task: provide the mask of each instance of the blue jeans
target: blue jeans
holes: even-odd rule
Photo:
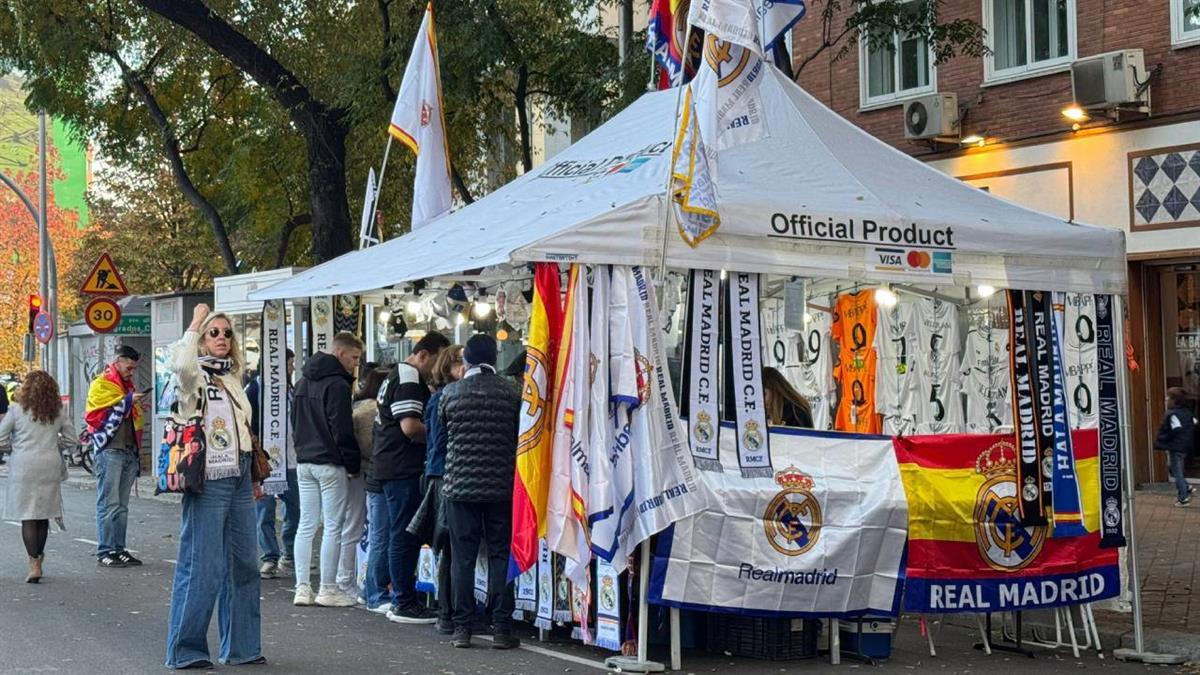
[[[390,576],[389,560],[390,526],[386,496],[382,493],[367,492],[369,552],[365,585],[362,591],[368,608],[374,608],[385,602],[391,603],[391,595],[389,590]]]
[[[1183,453],[1169,452],[1169,467],[1170,473],[1174,480],[1176,486],[1179,501],[1186,501],[1189,497],[1189,487],[1185,475],[1185,470],[1187,459],[1187,453]]]
[[[420,479],[415,477],[410,479],[381,480],[387,506],[390,541],[388,553],[388,562],[392,586],[392,603],[395,608],[402,608],[417,602],[415,587],[417,565],[421,545],[419,539],[407,531],[407,527],[419,507],[422,496],[420,489]]]
[[[97,499],[96,514],[97,536],[97,557],[125,550],[130,492],[140,470],[140,463],[136,452],[107,449],[101,451],[95,459],[95,472],[97,479]]]
[[[233,665],[249,662],[261,656],[260,579],[256,561],[255,518],[249,453],[244,453],[240,461],[241,476],[205,482],[204,491],[198,495],[185,494],[183,498],[180,544],[171,597],[165,666],[179,668],[201,660],[210,660],[207,635],[215,603],[218,610],[218,630],[220,638],[220,662]]]
[[[256,504],[258,531],[258,542],[262,562],[279,562],[281,555],[276,529],[277,503],[282,502],[284,506],[283,533],[283,559],[294,560],[294,542],[299,523],[300,514],[299,495],[296,470],[291,469],[287,471],[287,491],[280,496],[264,495]]]

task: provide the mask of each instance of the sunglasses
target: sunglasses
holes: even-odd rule
[[[208,336],[215,339],[223,335],[227,339],[232,339],[234,334],[233,330],[229,328],[222,329],[213,327],[208,330]]]

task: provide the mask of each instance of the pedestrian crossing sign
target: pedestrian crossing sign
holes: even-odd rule
[[[109,254],[104,252],[94,266],[80,289],[81,294],[90,295],[126,296],[130,294],[129,290]]]

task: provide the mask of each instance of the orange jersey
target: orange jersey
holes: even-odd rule
[[[836,430],[875,434],[881,431],[879,418],[876,412],[875,391],[877,354],[874,346],[877,321],[877,314],[873,290],[838,296],[835,306],[832,336],[837,345],[838,362],[833,370],[840,394],[834,424]]]

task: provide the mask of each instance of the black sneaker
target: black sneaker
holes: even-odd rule
[[[500,632],[493,637],[492,648],[502,650],[514,649],[520,646],[521,642],[519,638],[515,636],[510,632]]]
[[[437,620],[435,629],[438,634],[443,635],[452,635],[455,631],[454,624],[450,619],[438,618]]]
[[[471,647],[471,634],[466,629],[456,629],[453,634],[451,645],[455,648],[467,648]]]
[[[386,614],[386,618],[390,621],[405,624],[434,624],[436,621],[436,613],[418,603],[414,603],[400,608],[393,607],[393,609]]]
[[[98,557],[98,566],[108,568],[126,568],[128,565],[116,555],[111,553],[107,553]]]
[[[142,566],[143,562],[131,555],[128,551],[122,550],[115,556],[127,566],[133,567],[134,566]]]

